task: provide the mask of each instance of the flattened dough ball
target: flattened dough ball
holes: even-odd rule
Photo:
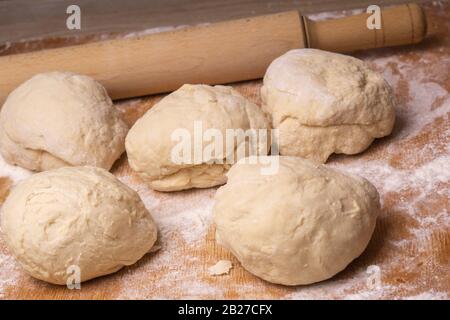
[[[266,281],[286,285],[304,285],[328,279],[342,270],[365,249],[373,233],[380,205],[377,190],[365,179],[355,176],[348,175],[302,158],[281,156],[279,160],[279,169],[274,175],[261,175],[261,169],[264,165],[240,161],[229,170],[227,184],[218,190],[215,197],[214,216],[217,241],[233,253],[245,269]]]
[[[64,166],[73,166],[88,165],[100,167],[108,170],[124,151],[124,142],[128,127],[112,104],[112,102],[103,86],[89,77],[66,72],[51,72],[36,75],[16,88],[8,97],[0,112],[0,152],[7,162],[35,171],[43,171]]]
[[[390,87],[380,74],[370,69],[367,64],[360,60],[349,56],[313,49],[298,49],[290,51],[273,61],[266,72],[261,92],[264,110],[271,118],[273,127],[279,129],[279,146],[281,155],[299,156],[324,163],[332,153],[355,154],[363,151],[371,144],[373,140],[390,134],[395,120],[394,97]]]
[[[35,174],[15,187],[3,205],[1,215],[1,226],[4,239],[8,247],[28,274],[36,278],[55,284],[66,284],[66,278],[74,273],[69,267],[74,265],[80,268],[81,282],[97,277],[115,272],[125,266],[133,264],[151,249],[157,238],[157,229],[153,219],[136,192],[129,188],[104,169],[92,167],[65,167]]]
[[[154,189],[160,191],[174,191],[193,188],[207,188],[225,183],[226,179],[225,175],[231,164],[226,159],[237,159],[240,153],[236,152],[238,145],[243,151],[247,145],[248,140],[242,135],[237,135],[233,142],[234,148],[227,149],[226,137],[228,128],[234,134],[234,129],[259,129],[266,130],[267,140],[261,139],[252,144],[257,154],[267,154],[270,131],[268,121],[260,108],[245,98],[230,87],[224,86],[192,85],[187,84],[164,98],[139,119],[130,130],[126,138],[126,150],[130,166]],[[187,154],[191,153],[188,161],[183,162],[173,158],[174,153],[179,154],[181,159],[183,153],[177,151],[179,145],[187,147]],[[181,130],[185,134],[186,139],[173,135]],[[206,136],[208,131],[212,133],[219,133],[219,137],[211,135],[207,140]],[[214,141],[222,141],[222,148],[216,146]],[[200,159],[195,158],[195,150],[199,151]]]

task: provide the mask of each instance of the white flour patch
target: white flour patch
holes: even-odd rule
[[[163,193],[152,190],[143,184],[135,184],[127,176],[119,176],[120,180],[125,183],[138,192],[146,207],[150,211],[158,226],[160,234],[163,239],[170,239],[172,235],[180,235],[187,244],[192,244],[198,241],[203,241],[212,222],[212,218],[213,196],[215,192],[215,188],[192,190],[185,192]]]
[[[433,216],[425,215],[420,214],[422,210],[418,204],[427,200],[430,194],[438,195],[443,197],[450,198],[450,155],[444,155],[414,169],[394,169],[388,164],[379,160],[375,161],[367,161],[356,159],[349,164],[332,163],[329,165],[344,170],[347,172],[364,177],[374,184],[380,194],[381,202],[384,203],[384,197],[392,193],[400,193],[407,190],[413,190],[417,193],[412,201],[397,201],[390,210],[395,211],[407,212],[410,218],[414,219],[419,227],[410,227],[409,231],[413,233],[417,236],[424,236],[430,234],[435,226],[440,226],[440,228],[450,228],[450,216],[448,211],[439,212],[435,212]],[[446,188],[438,186],[443,185],[447,184]],[[405,243],[403,239],[401,243]]]
[[[152,34],[160,33],[170,31],[178,30],[183,29],[189,27],[188,25],[181,25],[179,26],[167,26],[151,28],[143,30],[128,33],[123,36],[123,38],[136,38]]]
[[[161,33],[170,31],[174,31],[184,29],[190,27],[198,27],[207,26],[211,24],[209,23],[199,23],[201,24],[191,25],[187,25],[169,26],[165,26],[146,29],[144,30],[127,33],[124,37],[125,38],[136,38],[152,34]]]
[[[118,295],[117,299],[137,299],[148,296],[154,299],[173,299],[176,293],[181,294],[184,299],[199,299],[205,296],[212,296],[218,299],[223,299],[223,289],[214,286],[201,280],[202,266],[202,262],[196,257],[188,255],[184,251],[182,255],[173,255],[178,248],[168,248],[172,245],[165,243],[168,247],[164,246],[162,250],[155,255],[149,257],[150,261],[144,265],[127,273],[122,283],[128,284],[133,282],[133,285],[126,285],[122,287]],[[150,281],[146,281],[141,279],[147,279],[150,274],[157,274],[158,276]],[[169,291],[165,290],[168,286],[173,288]],[[165,269],[165,273],[161,274],[161,269]]]
[[[393,89],[394,93],[399,92],[402,85],[407,84],[409,99],[405,104],[399,103],[396,108],[397,122],[401,121],[403,124],[401,129],[393,142],[397,142],[409,137],[413,137],[419,133],[426,126],[432,123],[436,118],[447,116],[450,112],[450,97],[448,91],[436,82],[424,81],[427,75],[423,69],[417,67],[416,63],[406,62],[395,56],[383,58],[370,58],[378,71],[382,72],[384,77]],[[442,100],[439,106],[432,106],[435,100]],[[441,63],[450,65],[450,59]],[[425,57],[423,63],[429,63]],[[433,72],[433,70],[428,70],[428,72]],[[438,64],[435,68],[440,66]]]
[[[444,155],[434,159],[423,165],[413,169],[395,169],[388,164],[379,160],[373,161],[354,159],[350,164],[330,163],[329,165],[366,178],[376,186],[381,195],[391,192],[399,192],[408,189],[420,189],[424,194],[435,191],[439,194],[450,196],[450,191],[447,189],[436,189],[436,185],[450,182],[450,155]]]
[[[432,290],[413,296],[406,297],[403,299],[408,300],[447,300],[450,298],[449,297],[448,293],[442,292],[437,292],[433,290]]]
[[[2,253],[0,253],[0,298],[3,297],[7,288],[15,285],[19,275],[18,267],[13,257]],[[0,177],[7,177],[12,181],[13,186],[25,179],[29,177],[33,174],[31,171],[15,166],[10,165],[4,161],[3,157],[0,154]],[[0,244],[2,244],[1,239]],[[1,222],[1,215],[0,220]],[[1,228],[0,233],[1,235]],[[1,210],[1,204],[0,207]]]
[[[368,299],[378,299],[395,290],[395,288],[382,282],[375,287],[371,287],[369,280],[370,274],[367,273],[365,269],[362,268],[350,277],[346,277],[346,279],[332,279],[303,287],[299,287],[292,293],[285,298],[298,300],[311,299],[343,299],[347,300]]]
[[[325,12],[308,14],[307,17],[312,20],[315,21],[332,19],[336,19],[358,14],[365,12],[365,10],[363,9],[354,9],[350,10],[337,11],[329,12]]]

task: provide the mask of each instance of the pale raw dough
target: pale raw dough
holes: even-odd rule
[[[355,154],[363,151],[371,144],[373,140],[390,134],[395,120],[394,97],[390,87],[380,74],[370,69],[367,64],[360,60],[349,56],[313,49],[298,49],[290,51],[273,61],[266,72],[261,92],[264,110],[271,118],[273,127],[279,129],[279,145],[281,154],[309,158],[323,163],[333,153]]]
[[[0,152],[7,162],[35,171],[41,171],[66,166],[90,165],[110,169],[112,165],[124,151],[124,142],[128,128],[113,105],[104,87],[90,77],[66,72],[51,72],[36,75],[16,88],[8,97],[0,112]]]
[[[226,129],[247,129],[254,128],[264,129],[269,128],[269,123],[260,108],[245,98],[230,87],[222,86],[194,85],[183,85],[180,89],[167,96],[154,106],[141,118],[134,125],[130,130],[126,138],[126,149],[130,166],[148,183],[151,188],[161,191],[173,191],[194,188],[204,188],[222,184],[226,182],[226,173],[231,165],[227,163],[219,164],[213,161],[226,158],[226,150],[218,150],[209,158],[205,158],[199,163],[180,164],[172,161],[171,151],[180,142],[171,138],[176,129],[187,129],[191,134],[191,142],[194,146],[194,121],[201,121],[203,132],[211,128],[219,130],[226,138]],[[263,149],[262,141],[258,141],[257,154],[261,154],[264,150],[268,149],[268,141]],[[235,139],[235,146],[245,144],[246,139]],[[205,148],[212,142],[203,140],[201,144]]]
[[[243,159],[229,170],[227,184],[218,189],[215,197],[214,220],[216,227],[216,240],[231,251],[248,271],[259,277],[270,282],[287,285],[304,285],[328,279],[345,268],[354,259],[364,251],[373,233],[380,206],[378,191],[367,180],[330,169],[320,164],[302,158],[279,156],[279,171],[272,175],[261,175],[262,164],[250,164]]]
[[[157,238],[157,229],[153,219],[136,192],[129,188],[104,169],[92,167],[66,167],[35,174],[15,187],[3,205],[1,215],[1,228],[6,245],[30,276],[55,284],[66,284],[67,276],[73,273],[67,272],[70,265],[74,265],[80,268],[81,282],[114,272],[125,266],[133,264],[151,249]]]

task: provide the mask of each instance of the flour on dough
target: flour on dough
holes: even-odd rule
[[[68,72],[51,72],[36,75],[22,84],[10,93],[0,112],[0,153],[7,162],[34,171],[42,171],[67,166],[74,166],[87,165],[100,167],[108,170],[124,151],[124,142],[128,129],[127,125],[120,117],[119,113],[114,107],[104,87],[93,79],[89,77]]]
[[[364,151],[374,139],[389,135],[392,131],[395,119],[395,99],[390,87],[380,74],[370,69],[366,63],[350,56],[313,49],[298,49],[290,51],[273,61],[265,74],[261,91],[263,109],[271,119],[273,127],[279,129],[279,147],[281,155],[297,156],[314,160],[324,163],[332,153],[355,154]]]

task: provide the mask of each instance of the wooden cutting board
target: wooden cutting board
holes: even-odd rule
[[[320,298],[344,299],[363,298],[369,299],[402,298],[449,298],[450,290],[450,94],[450,9],[449,5],[438,1],[426,6],[431,36],[420,45],[378,50],[355,54],[383,74],[393,88],[398,100],[396,126],[391,136],[375,141],[367,151],[355,156],[331,156],[329,165],[366,177],[378,188],[382,202],[382,211],[372,239],[366,251],[342,272],[327,281],[307,286],[286,287],[265,282],[245,271],[233,256],[216,244],[211,219],[211,211],[216,188],[169,193],[151,191],[130,169],[125,154],[114,166],[112,172],[128,185],[137,190],[159,225],[159,251],[147,255],[135,265],[124,269],[114,274],[82,283],[80,290],[70,290],[65,287],[51,285],[31,278],[22,271],[0,240],[0,299],[77,299],[192,298],[196,299],[217,298],[315,299]],[[0,55],[91,41],[107,37],[140,36],[136,35],[113,34],[75,38],[46,38],[0,46]],[[161,95],[116,102],[116,106],[130,126],[162,97]],[[31,173],[8,165],[0,159],[0,202],[4,201],[13,185]],[[259,92],[261,80],[232,85],[237,90],[256,103],[260,103]],[[221,259],[231,259],[233,267],[229,275],[213,277],[208,275],[207,269]],[[347,12],[336,12],[314,15],[316,19],[341,16]]]

